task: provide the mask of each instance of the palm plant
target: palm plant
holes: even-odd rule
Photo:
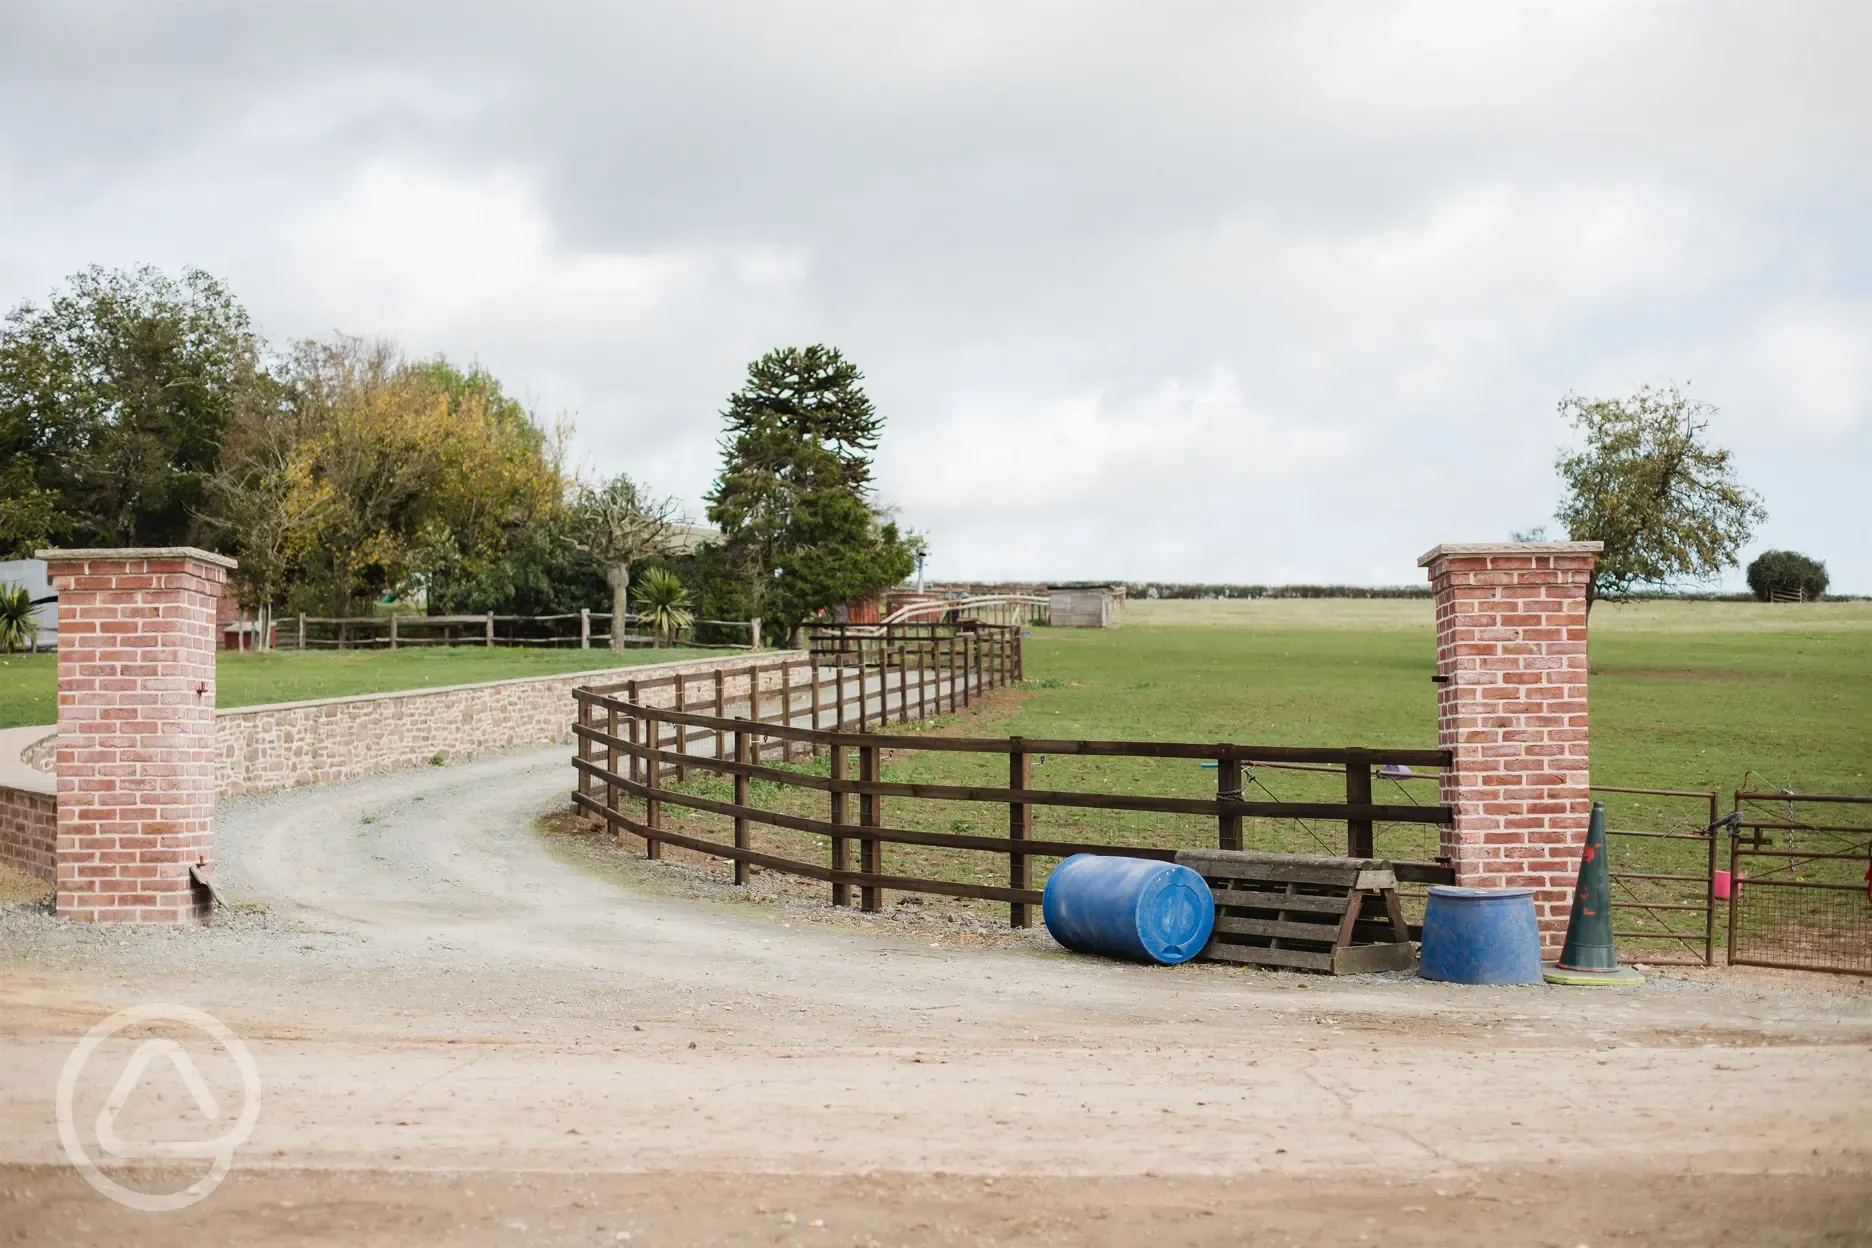
[[[694,624],[693,602],[688,591],[674,574],[659,566],[647,570],[637,579],[632,596],[640,620],[649,627],[659,646],[673,642],[676,634]]]
[[[32,649],[39,631],[39,624],[34,615],[34,608],[29,591],[23,584],[0,584],[0,652],[24,651]]]

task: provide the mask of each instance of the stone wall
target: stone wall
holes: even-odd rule
[[[216,717],[215,785],[218,797],[270,792],[388,772],[504,749],[569,740],[576,708],[570,692],[574,687],[639,681],[647,705],[675,706],[679,679],[691,710],[713,706],[715,671],[723,671],[725,696],[745,698],[751,670],[759,669],[763,690],[780,688],[782,666],[791,666],[795,680],[811,679],[807,655],[794,651],[728,659],[706,659],[485,683],[222,710]]]
[[[804,689],[813,671],[805,652],[789,651],[723,659],[701,659],[477,684],[218,710],[215,716],[214,774],[216,797],[264,793],[382,773],[504,749],[569,741],[576,708],[570,692],[575,687],[638,684],[640,700],[651,706],[674,707],[679,701],[697,712],[713,709],[718,670],[724,700],[745,701],[752,680],[767,694],[780,690],[789,681]],[[47,727],[0,731],[0,859],[48,880],[54,879],[57,807],[52,771],[58,739]]]

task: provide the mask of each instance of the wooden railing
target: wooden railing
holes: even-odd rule
[[[1342,820],[1351,856],[1368,856],[1374,823],[1449,824],[1453,814],[1445,806],[1380,804],[1371,799],[1373,769],[1392,766],[1449,766],[1449,751],[1037,739],[976,739],[846,732],[821,728],[824,697],[814,696],[810,727],[798,726],[798,707],[777,706],[754,684],[745,716],[650,706],[629,690],[575,690],[578,707],[575,805],[617,832],[640,838],[652,859],[668,844],[733,862],[736,883],[745,883],[750,865],[828,883],[833,905],[848,905],[855,887],[863,910],[878,911],[885,889],[1007,902],[1014,927],[1028,926],[1042,892],[1035,887],[1032,859],[1087,853],[1171,859],[1174,847],[1036,837],[1032,834],[1037,809],[1068,808],[1202,817],[1215,823],[1214,845],[1241,849],[1243,818]],[[1219,779],[1214,799],[1034,788],[1031,763],[1042,756],[1214,760]],[[1346,777],[1344,802],[1247,801],[1241,795],[1245,764],[1338,765]],[[884,777],[886,754],[895,763],[920,751],[1004,756],[1009,780],[1005,787],[907,782]],[[893,873],[886,867],[887,846],[930,847],[1006,857],[1006,886]],[[1005,805],[1007,836],[892,826],[885,821],[887,799]],[[826,838],[818,861],[754,848],[750,831],[755,824]],[[824,795],[824,818],[752,803],[750,786],[757,782]],[[663,814],[669,806],[730,820],[731,834],[723,841],[669,824]],[[732,781],[732,801],[680,788],[691,769]],[[1448,883],[1451,870],[1442,863],[1398,863],[1400,878]],[[950,706],[974,678],[974,667],[959,662],[944,669]],[[830,756],[825,773],[763,762],[777,754],[780,761],[809,752]],[[832,668],[842,689],[849,678]]]
[[[971,688],[990,689],[1011,685],[1023,679],[1022,631],[1019,626],[966,621],[945,623],[845,624],[816,625],[808,628],[809,650],[815,660],[828,666],[877,671],[886,682],[894,670],[900,683],[916,678],[913,673],[956,669],[971,674],[962,691],[965,706]]]
[[[610,646],[612,613],[585,610],[541,616],[493,613],[442,615],[408,614],[349,617],[319,617],[303,615],[274,620],[275,647],[286,649],[395,649],[429,645],[533,646],[594,648]],[[675,643],[685,648],[720,649],[748,649],[756,646],[757,624],[745,621],[697,620]],[[642,629],[640,616],[626,616],[626,645],[651,646],[658,640]],[[737,641],[695,640],[701,636],[741,638]],[[635,624],[640,631],[627,631]]]
[[[980,620],[1003,625],[1046,624],[1049,618],[1051,600],[1045,596],[1014,594],[993,594],[931,600],[909,603],[895,609],[881,622],[886,625],[916,621],[943,620],[953,621]]]

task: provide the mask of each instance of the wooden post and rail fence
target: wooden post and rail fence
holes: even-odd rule
[[[612,613],[583,610],[538,616],[489,612],[477,614],[398,614],[344,617],[300,616],[275,619],[273,627],[275,649],[397,649],[423,645],[609,648]],[[697,620],[675,643],[684,648],[738,650],[759,648],[759,621]],[[660,639],[641,630],[641,617],[629,614],[626,623],[625,643],[629,646],[654,646]]]
[[[639,838],[653,859],[666,844],[731,861],[741,882],[750,866],[825,882],[833,905],[849,905],[854,887],[863,910],[880,910],[886,890],[1006,902],[1013,927],[1030,926],[1042,894],[1034,879],[1035,860],[1084,853],[1174,859],[1175,847],[1034,836],[1037,811],[1056,808],[1198,816],[1214,823],[1216,848],[1240,850],[1243,818],[1312,819],[1344,823],[1350,856],[1370,857],[1374,824],[1447,824],[1446,806],[1374,802],[1372,772],[1385,766],[1447,767],[1448,751],[1038,739],[981,739],[876,733],[870,728],[965,707],[981,692],[1014,683],[1020,671],[1019,630],[988,625],[892,625],[815,629],[806,688],[755,672],[732,706],[718,690],[708,710],[692,709],[681,682],[654,707],[638,683],[576,690],[577,808],[618,832]],[[1032,762],[1049,756],[1210,761],[1218,764],[1219,792],[1212,798],[1034,788]],[[1250,801],[1241,797],[1241,772],[1246,765],[1336,766],[1345,774],[1345,801]],[[1006,787],[916,783],[887,778],[884,761],[923,751],[999,756],[1006,760]],[[1004,857],[1006,883],[989,885],[893,872],[887,852],[898,844]],[[893,825],[886,811],[892,798],[1005,806],[1007,836]],[[824,852],[812,860],[754,848],[750,831],[756,824],[825,838]],[[824,818],[751,802],[755,782],[815,793],[826,803]],[[733,832],[720,840],[665,819],[670,806],[726,819]],[[1396,862],[1397,878],[1423,883],[1449,882],[1453,872],[1440,862]],[[732,781],[732,800],[684,790],[690,770]],[[767,763],[810,755],[830,755],[826,774]]]

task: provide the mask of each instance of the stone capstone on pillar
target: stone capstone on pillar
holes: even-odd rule
[[[40,550],[59,598],[56,908],[61,917],[96,922],[184,923],[206,919],[209,894],[191,879],[191,867],[211,879],[214,861],[215,709],[215,628],[217,601],[235,561],[197,548]]]
[[[1543,947],[1555,951],[1562,940],[1590,814],[1588,731],[1587,588],[1599,542],[1442,544],[1419,558],[1432,584],[1435,607],[1438,745],[1455,756],[1441,783],[1441,801],[1455,809],[1454,824],[1443,831],[1443,849],[1462,887],[1532,887]]]

